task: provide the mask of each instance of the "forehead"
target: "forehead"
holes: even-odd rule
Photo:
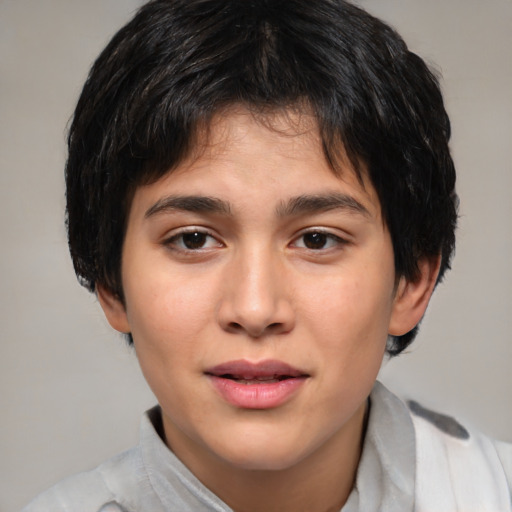
[[[198,130],[190,154],[155,183],[143,189],[146,197],[158,201],[159,195],[178,194],[224,197],[231,195],[230,200],[241,193],[247,199],[261,200],[262,193],[267,194],[268,201],[277,202],[304,195],[326,195],[340,192],[352,196],[370,212],[380,215],[380,206],[376,193],[368,179],[364,167],[359,174],[354,169],[341,144],[337,150],[335,167],[327,160],[317,120],[308,109],[282,110],[267,112],[255,111],[240,107],[231,107],[216,114],[209,123]]]
[[[216,113],[207,125],[197,131],[196,142],[187,163],[192,164],[196,159],[220,158],[236,149],[242,149],[245,144],[248,150],[254,139],[258,140],[259,145],[268,146],[273,154],[293,159],[293,154],[298,158],[305,155],[331,166],[327,161],[320,132],[318,120],[309,106],[297,104],[294,108],[287,109],[261,110],[250,109],[240,105],[233,105]],[[342,143],[338,143],[336,149],[336,159],[340,161],[339,169],[332,166],[331,171],[335,174],[344,169],[348,172],[353,170]]]

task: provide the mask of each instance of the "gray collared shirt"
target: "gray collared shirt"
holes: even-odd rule
[[[156,407],[147,412],[142,419],[138,446],[107,461],[91,471],[85,472],[64,480],[35,499],[21,512],[167,512],[171,511],[188,512],[233,512],[230,508],[200,482],[167,447],[159,434],[161,427],[160,409]],[[377,382],[370,397],[370,411],[361,459],[358,469],[355,486],[341,512],[413,512],[415,506],[416,462],[415,432],[410,412],[405,404]]]

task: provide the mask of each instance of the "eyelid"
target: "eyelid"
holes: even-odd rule
[[[221,242],[218,235],[211,230],[203,226],[185,226],[180,228],[176,228],[167,233],[163,238],[162,243],[165,246],[177,251],[194,253],[195,252],[205,251],[213,248],[210,247],[195,249],[191,249],[183,247],[180,247],[173,243],[176,240],[181,236],[191,233],[201,233],[213,239],[218,243],[217,248],[225,245]]]
[[[292,240],[291,245],[295,245],[297,241],[306,235],[310,234],[319,233],[325,236],[329,239],[336,242],[336,246],[342,246],[346,245],[350,243],[350,236],[347,234],[334,233],[332,229],[323,227],[314,227],[314,226],[302,230],[294,236]],[[308,250],[314,252],[326,251],[333,248],[310,249],[306,247],[300,247],[298,248]]]

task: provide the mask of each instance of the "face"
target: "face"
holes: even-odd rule
[[[361,432],[364,407],[382,361],[388,333],[412,328],[403,319],[402,298],[407,295],[407,285],[396,287],[393,250],[376,195],[370,183],[361,184],[348,166],[336,177],[325,160],[314,121],[275,115],[270,126],[256,121],[247,111],[232,111],[214,121],[206,149],[153,184],[139,188],[133,198],[123,250],[122,277],[125,300],[124,305],[100,289],[100,299],[111,324],[120,331],[131,332],[142,370],[162,408],[167,443],[190,466],[211,461],[241,469],[287,469],[340,442],[353,443]]]

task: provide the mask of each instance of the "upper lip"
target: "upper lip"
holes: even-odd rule
[[[222,363],[206,370],[205,374],[216,376],[234,377],[248,380],[258,378],[298,377],[306,377],[308,374],[288,364],[278,360],[265,360],[257,362],[252,362],[245,360],[235,360]]]

